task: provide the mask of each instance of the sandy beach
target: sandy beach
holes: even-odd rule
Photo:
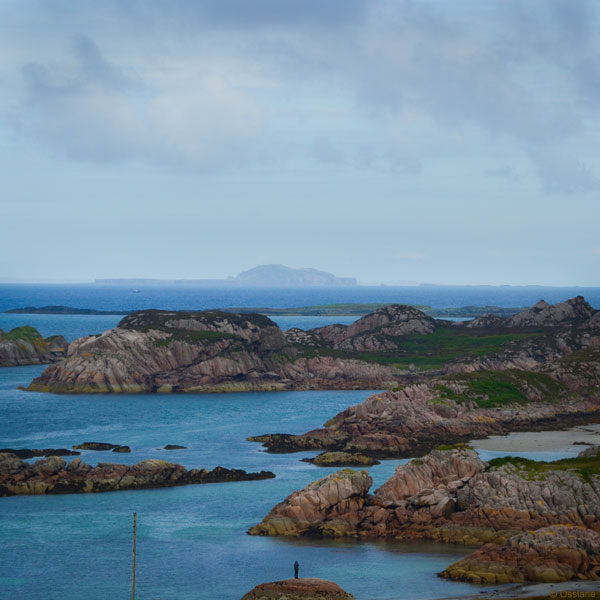
[[[476,449],[481,450],[515,452],[567,452],[576,454],[588,445],[600,445],[600,424],[577,426],[567,430],[549,431],[514,432],[504,436],[491,436],[485,439],[473,440],[469,443]]]
[[[566,582],[551,584],[520,584],[512,586],[505,586],[497,587],[491,586],[486,590],[484,587],[481,591],[466,598],[462,596],[461,600],[482,600],[486,599],[501,600],[509,600],[541,598],[571,599],[576,598],[591,600],[595,600],[600,599],[600,587],[599,582],[589,581],[570,581]],[[451,597],[443,600],[458,600],[458,597]]]

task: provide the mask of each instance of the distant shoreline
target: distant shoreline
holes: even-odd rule
[[[248,314],[261,314],[269,316],[309,316],[313,317],[324,316],[362,316],[394,303],[340,303],[291,308],[243,307],[220,308],[224,312]],[[421,310],[430,316],[438,318],[475,318],[484,314],[493,314],[499,316],[510,316],[519,312],[521,308],[509,308],[494,306],[468,306],[457,308],[449,308],[435,309],[428,305],[409,304],[415,308]],[[106,311],[93,309],[77,308],[59,305],[51,305],[42,307],[25,307],[6,310],[3,314],[35,314],[58,315],[128,315],[136,310],[120,310]]]

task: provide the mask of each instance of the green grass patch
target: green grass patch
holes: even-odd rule
[[[16,342],[20,341],[35,342],[43,341],[41,334],[34,327],[28,326],[23,326],[12,329],[11,331],[0,334],[0,341],[12,341]]]
[[[311,357],[320,355],[344,358],[353,358],[363,361],[392,366],[406,371],[412,363],[418,370],[437,370],[447,363],[456,359],[471,358],[501,351],[506,348],[508,344],[545,335],[542,331],[520,332],[484,332],[480,330],[459,328],[454,326],[442,326],[430,334],[415,334],[408,336],[390,338],[400,349],[396,352],[385,353],[365,352],[351,352],[331,349],[326,347],[301,350],[302,356]]]
[[[490,468],[494,470],[499,468],[507,464],[511,464],[518,468],[521,472],[524,478],[530,480],[543,479],[549,472],[572,471],[588,483],[592,481],[592,477],[600,475],[600,456],[568,458],[550,462],[536,461],[520,457],[506,456],[488,461]]]
[[[435,450],[441,451],[462,450],[471,450],[473,449],[469,444],[461,442],[460,442],[453,445],[440,445],[435,448]]]
[[[512,404],[525,405],[531,402],[530,397],[537,392],[541,393],[545,402],[556,401],[565,396],[566,388],[560,383],[543,373],[512,369],[504,371],[480,371],[446,376],[442,381],[455,381],[465,386],[464,391],[458,393],[442,383],[436,386],[436,390],[440,397],[463,403],[467,401],[471,401],[481,408],[490,408],[507,406]]]

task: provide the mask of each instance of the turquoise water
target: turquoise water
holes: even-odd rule
[[[213,395],[64,396],[21,392],[14,388],[42,372],[43,366],[0,369],[0,447],[66,447],[85,441],[105,441],[132,446],[131,455],[86,451],[81,455],[87,462],[109,461],[131,463],[150,457],[165,458],[192,467],[226,466],[251,470],[270,469],[278,476],[273,480],[101,494],[0,498],[0,599],[45,599],[76,600],[84,593],[87,599],[127,598],[130,575],[131,514],[138,513],[138,598],[168,600],[237,599],[257,583],[288,577],[295,559],[301,564],[301,575],[330,578],[355,594],[359,600],[393,598],[425,599],[473,592],[472,585],[442,581],[435,574],[465,554],[464,550],[426,544],[291,541],[247,536],[245,532],[288,494],[335,469],[322,469],[299,460],[314,453],[271,455],[261,451],[260,445],[245,441],[246,436],[274,431],[298,433],[317,426],[338,411],[367,397],[370,391],[257,393]],[[390,476],[399,461],[388,461],[370,469],[377,486]],[[167,443],[188,446],[188,450],[166,452],[159,449]]]
[[[0,447],[68,447],[84,441],[99,441],[131,445],[131,455],[84,451],[81,458],[92,464],[102,461],[133,463],[145,458],[162,458],[191,467],[225,466],[253,470],[270,469],[278,476],[272,480],[102,494],[0,498],[0,600],[98,600],[130,598],[131,520],[134,510],[138,515],[137,598],[148,600],[236,600],[257,583],[290,577],[295,559],[301,564],[301,575],[333,579],[361,600],[423,600],[476,593],[480,587],[441,580],[435,574],[468,552],[463,548],[426,544],[379,542],[292,540],[250,537],[244,533],[289,493],[332,471],[299,461],[316,453],[273,455],[262,452],[259,445],[245,441],[247,436],[270,432],[299,433],[318,426],[339,411],[368,397],[369,391],[294,392],[199,395],[62,396],[18,391],[16,386],[28,384],[44,367],[0,368]],[[120,316],[0,315],[0,329],[26,324],[35,325],[44,336],[62,332],[69,340],[115,326]],[[89,294],[78,303],[63,299],[64,288],[54,290],[55,296],[42,296],[39,287],[31,287],[35,294],[0,298],[7,306],[65,304],[103,308],[127,308],[122,292],[99,297],[104,303],[96,303]],[[322,317],[283,317],[275,319],[283,328],[295,327],[311,328],[333,321]],[[403,461],[387,461],[370,469],[375,487],[384,482]],[[323,297],[301,297],[296,305],[322,303]],[[166,444],[181,444],[189,449],[169,452],[159,449]],[[565,455],[556,453],[525,455],[546,460]],[[250,296],[247,304],[268,305]],[[286,305],[276,296],[272,305]],[[361,297],[364,302],[381,298]]]

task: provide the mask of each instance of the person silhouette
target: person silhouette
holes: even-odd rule
[[[298,579],[299,577],[299,565],[298,561],[295,561],[294,564],[294,575],[295,579]]]

